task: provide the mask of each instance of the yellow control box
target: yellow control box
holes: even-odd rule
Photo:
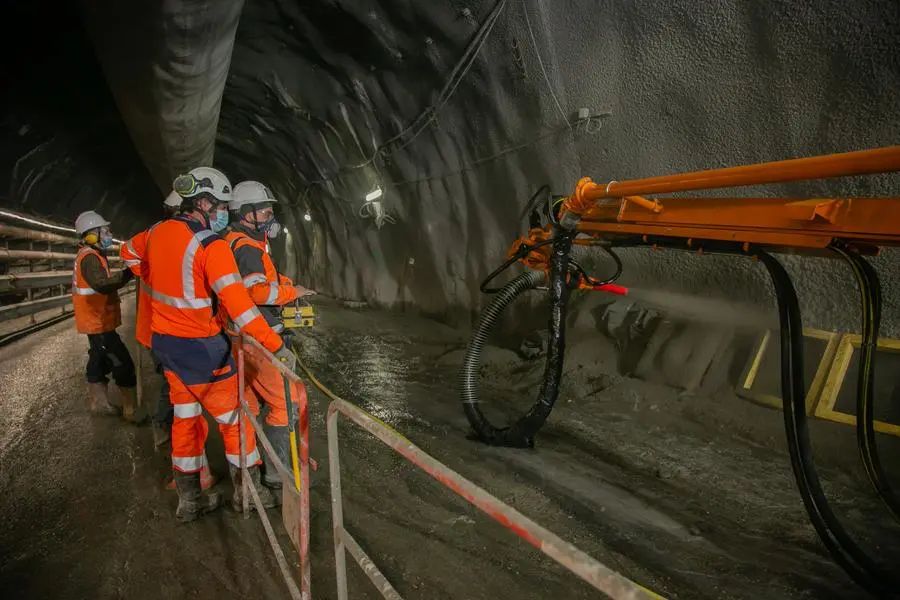
[[[315,319],[315,313],[312,306],[305,302],[292,305],[284,306],[282,310],[282,318],[285,328],[291,329],[298,328],[309,328],[313,327]]]

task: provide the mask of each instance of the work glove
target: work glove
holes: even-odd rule
[[[313,290],[306,288],[300,285],[295,285],[294,288],[298,294],[298,297],[301,297],[315,295],[318,293]]]
[[[294,355],[286,342],[274,355],[277,360],[278,360],[288,368],[293,371],[295,367],[295,362],[296,360]]]

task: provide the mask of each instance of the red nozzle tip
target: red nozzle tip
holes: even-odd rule
[[[607,284],[594,287],[594,290],[601,291],[617,295],[624,296],[628,295],[628,288],[619,285],[613,284]]]

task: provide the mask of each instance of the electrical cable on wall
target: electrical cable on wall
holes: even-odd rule
[[[389,182],[392,186],[396,187],[443,178],[468,172],[483,164],[487,163],[531,146],[545,139],[571,128],[574,132],[579,132],[581,124],[585,125],[584,131],[592,134],[598,132],[602,129],[602,119],[613,114],[607,111],[579,119],[573,123],[557,126],[546,130],[534,138],[518,143],[503,149],[494,154],[466,163],[460,168],[440,173],[425,176],[420,178]],[[592,122],[598,124],[596,129],[587,129]]]
[[[554,91],[553,86],[547,73],[530,21],[526,4],[523,0],[522,7],[526,25],[539,65],[545,81],[556,106],[569,129],[572,129],[572,126],[568,119],[567,115]],[[586,127],[590,124],[587,122]]]
[[[342,167],[329,176],[308,182],[306,193],[313,185],[322,185],[348,172],[366,167],[373,163],[380,156],[384,156],[404,148],[419,136],[424,129],[434,121],[437,113],[455,93],[461,81],[469,71],[475,59],[486,42],[508,0],[498,0],[491,11],[478,30],[464,53],[451,72],[450,76],[434,102],[423,110],[415,119],[387,141],[380,145],[367,160],[361,163]],[[395,148],[390,148],[413,130],[412,135],[404,142]]]

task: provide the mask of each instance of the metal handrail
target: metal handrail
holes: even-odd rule
[[[323,385],[301,361],[297,363],[315,386],[331,400],[327,415],[327,429],[338,600],[348,600],[345,550],[350,553],[385,598],[397,600],[401,597],[344,526],[337,421],[338,413],[342,414],[446,487],[578,576],[593,587],[614,599],[629,600],[662,598],[662,597],[619,574],[538,524],[428,454],[398,432],[372,415],[336,395]]]
[[[274,464],[283,482],[283,503],[287,501],[288,492],[299,495],[300,514],[298,536],[300,568],[300,583],[299,587],[292,576],[283,551],[275,535],[274,530],[255,487],[250,480],[246,458],[246,430],[244,418],[239,419],[240,431],[240,466],[242,470],[243,508],[245,518],[249,518],[249,500],[252,496],[256,511],[260,518],[290,594],[294,600],[311,600],[311,567],[309,559],[310,489],[309,469],[311,464],[314,469],[318,466],[310,459],[308,441],[309,431],[307,406],[299,406],[300,422],[298,436],[301,485],[299,491],[293,488],[294,479],[289,470],[281,461],[250,408],[244,396],[245,361],[243,344],[250,344],[258,350],[289,380],[302,383],[299,377],[254,339],[244,334],[229,331],[229,334],[237,338],[239,402],[242,415],[246,416],[259,442]]]

